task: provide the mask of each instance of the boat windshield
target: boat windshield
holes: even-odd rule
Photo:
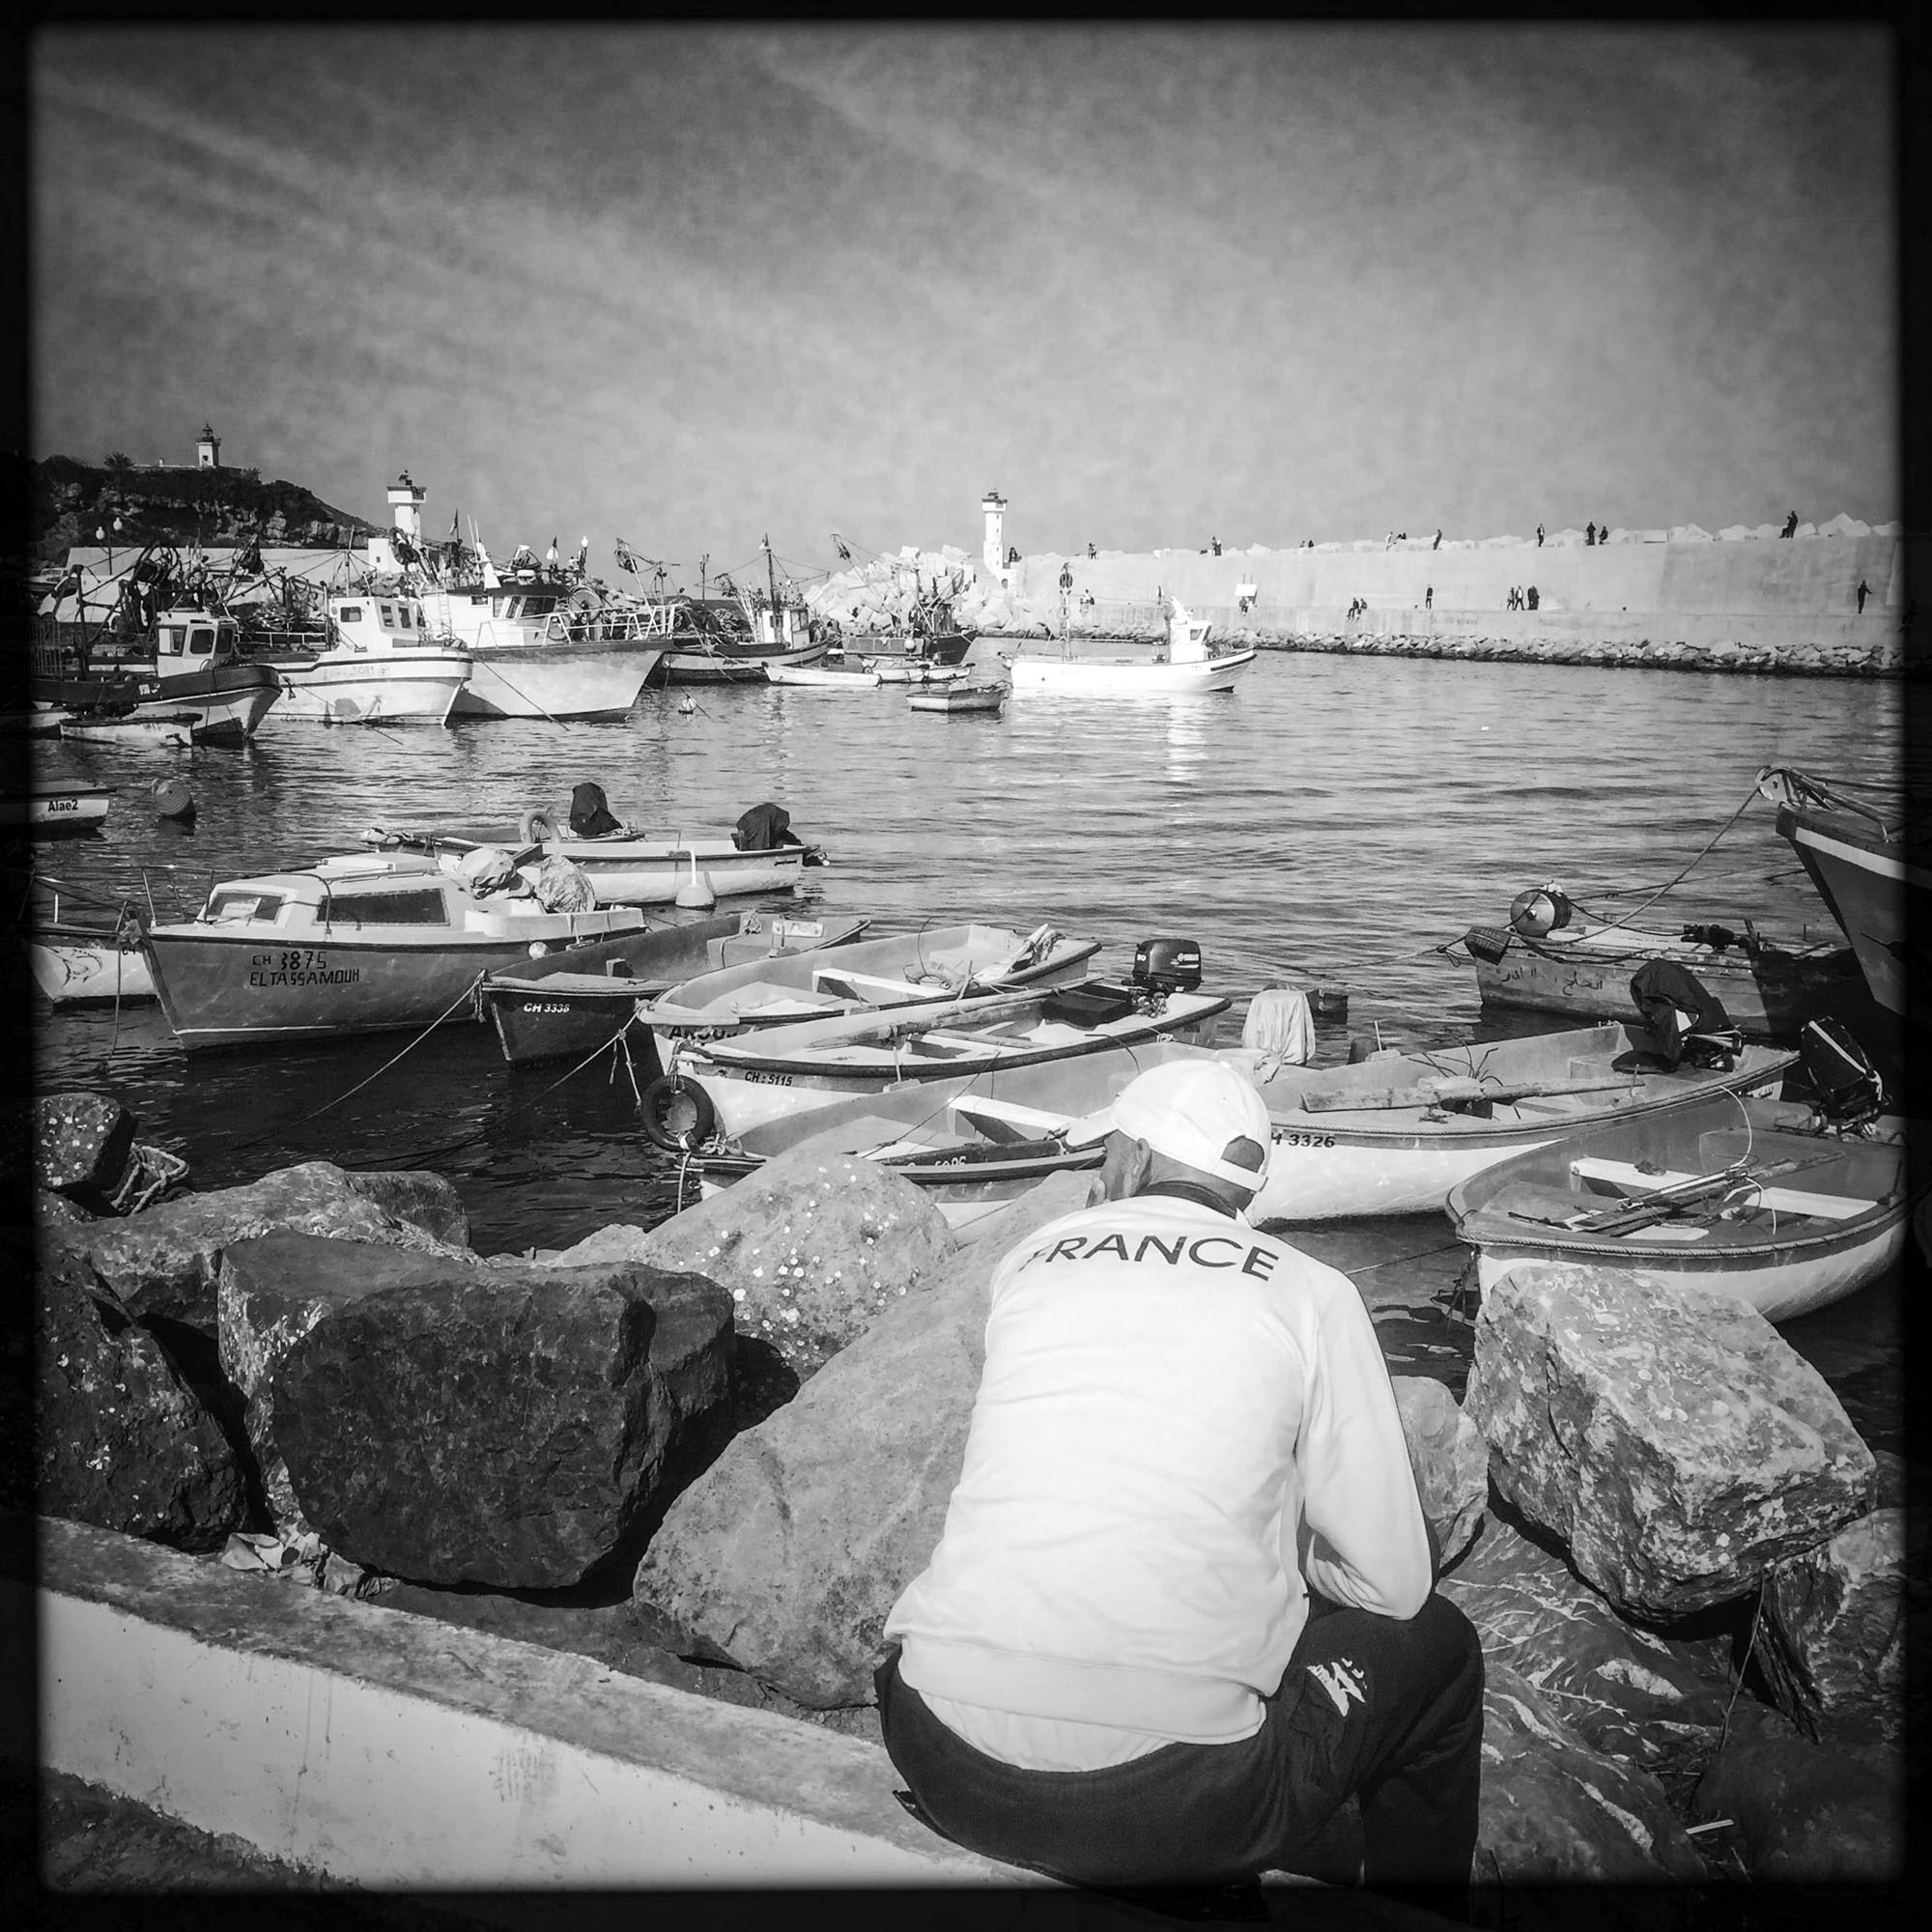
[[[251,891],[218,891],[211,897],[205,918],[215,923],[270,922],[277,918],[285,901],[282,895]]]

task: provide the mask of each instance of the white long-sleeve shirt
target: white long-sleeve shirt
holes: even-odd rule
[[[934,1557],[891,1610],[885,1634],[902,1641],[900,1674],[952,1729],[991,1755],[1037,1769],[1093,1769],[1176,1741],[1233,1742],[1255,1733],[1307,1618],[1306,1582],[1330,1599],[1401,1619],[1416,1614],[1432,1587],[1428,1545],[1398,1410],[1371,1321],[1349,1278],[1240,1222],[1189,1200],[1147,1195],[1090,1208],[1051,1224],[1004,1260],[991,1282],[985,1363],[958,1481]]]

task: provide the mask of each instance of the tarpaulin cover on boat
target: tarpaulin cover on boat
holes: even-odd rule
[[[622,829],[621,822],[609,810],[606,795],[600,785],[592,782],[582,782],[574,787],[568,820],[572,834],[581,838],[604,837]]]
[[[1740,1038],[1724,1007],[1688,969],[1673,961],[1658,959],[1647,962],[1631,979],[1632,997],[1656,1038],[1662,1058],[1672,1068],[1681,1063],[1692,1041],[1716,1037],[1719,1044],[1734,1050]]]
[[[803,844],[802,840],[789,831],[789,815],[785,809],[774,803],[766,802],[750,809],[737,821],[733,834],[733,846],[742,851],[763,851]]]

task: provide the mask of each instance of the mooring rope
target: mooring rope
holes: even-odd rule
[[[255,1146],[305,1125],[352,1098],[413,1051],[436,1028],[446,1020],[464,1004],[472,1000],[487,975],[480,971],[450,1005],[402,1049],[368,1076],[344,1093],[298,1120],[231,1145],[230,1152]]]

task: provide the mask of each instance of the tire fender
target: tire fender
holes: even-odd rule
[[[716,1110],[704,1090],[696,1083],[664,1075],[647,1085],[640,1097],[644,1132],[651,1143],[665,1151],[692,1152],[712,1138],[717,1128]]]

